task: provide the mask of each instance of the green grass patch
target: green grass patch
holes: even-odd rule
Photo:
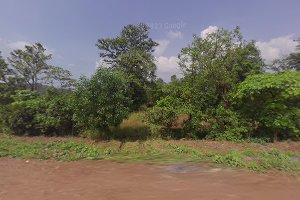
[[[282,152],[277,149],[272,149],[257,151],[249,149],[240,152],[236,151],[226,152],[205,152],[187,145],[176,144],[170,141],[156,140],[151,140],[132,142],[125,142],[119,143],[114,141],[108,142],[102,142],[91,144],[71,140],[59,141],[23,141],[19,139],[11,138],[0,138],[0,157],[7,157],[29,159],[50,159],[67,161],[71,161],[85,159],[97,160],[102,159],[126,162],[168,163],[195,162],[206,162],[220,164],[224,166],[236,168],[244,168],[263,172],[271,169],[275,169],[280,171],[296,173],[300,173],[300,166],[299,157],[291,152]]]

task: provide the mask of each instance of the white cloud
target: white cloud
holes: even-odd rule
[[[25,46],[32,45],[33,45],[33,43],[26,41],[18,41],[12,42],[8,40],[6,40],[2,38],[0,38],[0,43],[2,47],[3,45],[3,51],[8,55],[11,51],[19,49],[24,50],[25,48]],[[55,51],[55,49],[47,47],[46,45],[43,45],[46,50],[45,52],[46,54],[50,54],[54,55]]]
[[[99,59],[101,60],[96,61],[95,66],[96,71],[99,67],[100,68],[103,64],[103,60]]]
[[[287,35],[289,36],[284,36],[271,39],[270,41],[264,42],[260,41],[256,42],[256,46],[260,49],[262,57],[266,62],[267,64],[271,63],[274,59],[277,59],[287,55],[291,53],[295,50],[297,43],[292,39],[292,35]]]
[[[206,38],[208,34],[216,32],[218,29],[218,27],[216,26],[210,26],[208,27],[202,31],[201,32],[201,36],[202,38]]]
[[[165,81],[170,81],[170,77],[175,74],[176,75],[180,77],[181,76],[180,71],[178,64],[178,58],[174,56],[168,57],[162,56],[160,56],[156,58],[157,69],[157,73],[158,77],[162,78]]]
[[[15,41],[17,42],[8,43],[7,45],[11,51],[14,50],[19,49],[24,50],[25,48],[25,46],[33,45],[32,43],[25,41]],[[48,46],[43,45],[46,50],[45,53],[47,54],[51,54],[53,55],[55,51],[54,49],[50,48],[46,47]]]
[[[183,36],[183,34],[179,31],[171,31],[167,32],[167,39],[156,40],[156,41],[159,45],[155,48],[155,52],[154,52],[156,56],[160,56],[164,54],[168,47],[171,41],[171,40],[178,39],[182,38]]]
[[[101,59],[97,61],[96,60],[95,68],[96,70],[100,68],[106,68],[110,67],[110,64],[109,64],[103,61],[105,60]]]
[[[24,50],[25,48],[25,46],[31,45],[31,43],[26,41],[15,41],[17,42],[12,42],[7,44],[7,46],[8,46],[10,50],[15,50],[19,49]]]
[[[183,33],[179,31],[169,31],[167,34],[168,38],[173,39],[181,39],[183,37]]]
[[[154,53],[158,56],[162,55],[166,50],[170,42],[169,40],[157,40],[156,42],[160,44],[155,48],[155,52]]]

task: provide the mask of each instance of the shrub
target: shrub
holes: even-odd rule
[[[180,114],[184,112],[184,105],[182,101],[180,99],[171,97],[172,96],[168,96],[164,98],[163,98],[157,102],[157,103],[153,108],[149,109],[145,117],[146,121],[150,126],[152,129],[152,133],[155,135],[162,135],[165,131],[165,133],[169,133],[177,118]]]
[[[75,134],[74,129],[74,124],[72,119],[73,115],[73,111],[71,105],[71,95],[69,94],[65,94],[67,95],[62,95],[54,96],[53,95],[51,99],[46,99],[45,102],[46,108],[43,113],[38,113],[35,117],[36,121],[38,122],[37,127],[37,128],[41,130],[41,132],[46,134],[65,135],[70,134],[74,135]]]
[[[132,102],[129,95],[128,83],[123,72],[105,68],[100,68],[90,79],[84,77],[80,79],[75,92],[73,101],[74,119],[79,127],[83,128],[83,130],[88,130],[93,131],[97,134],[92,137],[107,136],[104,134],[108,134],[108,130],[110,126],[116,126],[120,124],[122,120],[128,117],[130,109],[130,106]]]
[[[262,128],[266,129],[269,133],[271,130],[274,134],[274,141],[276,141],[278,137],[288,137],[298,139],[300,138],[300,112],[299,108],[300,104],[300,72],[294,71],[288,71],[278,74],[268,74],[252,75],[246,78],[246,80],[239,85],[233,97],[233,101],[237,110],[238,110],[246,117],[259,122]]]
[[[252,130],[255,126],[251,123],[242,118],[241,118],[239,114],[230,109],[226,109],[220,105],[217,109],[213,108],[209,108],[205,111],[193,110],[192,113],[192,118],[186,122],[184,128],[184,132],[189,136],[196,139],[203,138],[217,140],[239,141],[244,138],[249,137]]]
[[[49,135],[57,135],[70,134],[73,127],[72,116],[72,112],[69,101],[70,101],[69,95],[52,96],[52,99],[38,95],[38,93],[26,90],[21,90],[16,92],[16,95],[13,96],[14,101],[10,104],[3,106],[1,110],[1,118],[3,122],[3,126],[13,134],[22,135],[26,134],[33,135],[38,135],[42,134]]]
[[[253,124],[247,122],[239,116],[239,114],[229,109],[225,109],[223,108],[225,107],[221,106],[215,110],[214,111],[208,120],[207,120],[210,125],[208,129],[209,131],[207,135],[206,134],[206,138],[211,139],[219,140],[238,141],[248,136],[250,136],[251,130],[251,126],[253,129]]]
[[[37,93],[26,90],[21,90],[16,92],[16,95],[13,96],[14,102],[3,107],[2,112],[2,117],[3,123],[12,133],[20,135],[25,134],[38,134],[37,126],[37,122],[34,117],[40,112],[40,113],[44,111],[45,107],[44,108],[45,102],[40,98],[39,98]]]

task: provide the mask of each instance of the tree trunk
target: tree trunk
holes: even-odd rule
[[[273,141],[275,144],[278,140],[278,130],[276,127],[274,130],[274,136]]]
[[[227,100],[224,100],[224,109],[227,110],[228,108],[228,104]]]
[[[224,109],[227,110],[228,108],[227,93],[227,85],[224,85],[223,88],[223,92],[222,96],[224,103]]]

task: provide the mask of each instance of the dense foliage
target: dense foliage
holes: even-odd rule
[[[47,95],[41,96],[36,91],[22,90],[18,90],[14,96],[13,94],[13,102],[5,106],[2,106],[1,112],[0,114],[2,123],[1,124],[10,131],[16,134],[21,135],[25,134],[32,135],[46,134],[47,135],[63,135],[67,133],[72,130],[73,125],[72,120],[72,112],[69,101],[70,103],[69,95],[65,94],[55,94],[49,91]],[[71,134],[72,132],[68,133]]]
[[[229,31],[222,29],[210,34],[205,38],[195,35],[192,44],[182,50],[179,56],[180,60],[179,64],[185,76],[180,80],[175,79],[165,87],[165,97],[160,100],[149,112],[149,121],[153,124],[170,129],[170,125],[174,124],[184,114],[190,115],[181,125],[183,128],[186,136],[197,138],[228,139],[239,139],[245,136],[250,129],[248,123],[243,120],[239,114],[232,110],[229,96],[236,88],[238,84],[244,81],[248,75],[262,73],[263,69],[263,63],[260,54],[253,41],[249,42],[243,40],[242,36],[238,27],[234,31]],[[170,120],[167,125],[163,122]],[[168,102],[168,104],[162,104],[162,102]],[[175,104],[169,102],[181,102]]]
[[[300,72],[292,71],[287,71],[279,74],[264,74],[249,76],[244,82],[239,85],[237,90],[235,93],[233,98],[237,105],[238,109],[244,116],[260,123],[259,125],[274,132],[274,140],[277,140],[279,132],[280,131],[280,136],[285,138],[300,137]]]
[[[233,30],[220,29],[205,36],[194,35],[192,43],[179,52],[179,66],[183,75],[182,79],[173,75],[169,84],[156,77],[156,69],[155,58],[153,54],[155,48],[158,44],[149,36],[149,28],[145,23],[125,26],[118,37],[99,39],[96,45],[100,51],[101,64],[91,77],[81,77],[75,84],[70,72],[60,67],[53,66],[48,63],[52,57],[40,43],[29,46],[25,46],[25,50],[14,50],[7,59],[0,57],[0,124],[1,132],[23,135],[52,135],[79,134],[91,137],[111,138],[130,113],[138,111],[139,123],[127,121],[127,124],[139,124],[143,129],[142,133],[151,132],[154,137],[173,138],[204,138],[218,140],[230,140],[239,141],[244,139],[257,138],[261,140],[300,139],[300,103],[299,44],[295,52],[283,59],[275,60],[272,65],[266,66],[254,41],[245,41],[238,26]]]
[[[31,46],[25,46],[25,50],[14,50],[11,55],[8,59],[10,64],[7,70],[10,73],[5,73],[2,80],[4,80],[7,84],[7,79],[11,82],[12,76],[19,86],[23,86],[28,89],[34,90],[38,90],[39,86],[48,84],[53,85],[57,80],[61,85],[63,87],[69,87],[72,81],[70,77],[71,73],[67,70],[47,64],[47,62],[52,58],[52,54],[46,54],[46,50],[39,42]]]
[[[149,36],[149,31],[150,27],[144,23],[140,23],[136,25],[128,25],[123,28],[120,35],[115,38],[105,38],[99,39],[96,45],[100,51],[100,56],[104,65],[114,69],[120,70],[125,72],[129,77],[130,82],[130,87],[132,91],[133,99],[134,100],[132,110],[138,110],[141,105],[147,102],[147,88],[151,86],[148,85],[155,80],[156,76],[156,67],[154,57],[153,55],[154,49],[158,44],[152,40]]]
[[[130,96],[128,86],[128,82],[126,79],[125,75],[122,71],[118,71],[111,69],[100,68],[90,79],[85,77],[81,78],[74,93],[74,106],[74,120],[77,122],[78,126],[82,127],[86,130],[90,130],[94,132],[102,131],[101,134],[107,134],[108,128],[111,126],[117,126],[128,116],[129,112],[129,108],[132,102]]]

